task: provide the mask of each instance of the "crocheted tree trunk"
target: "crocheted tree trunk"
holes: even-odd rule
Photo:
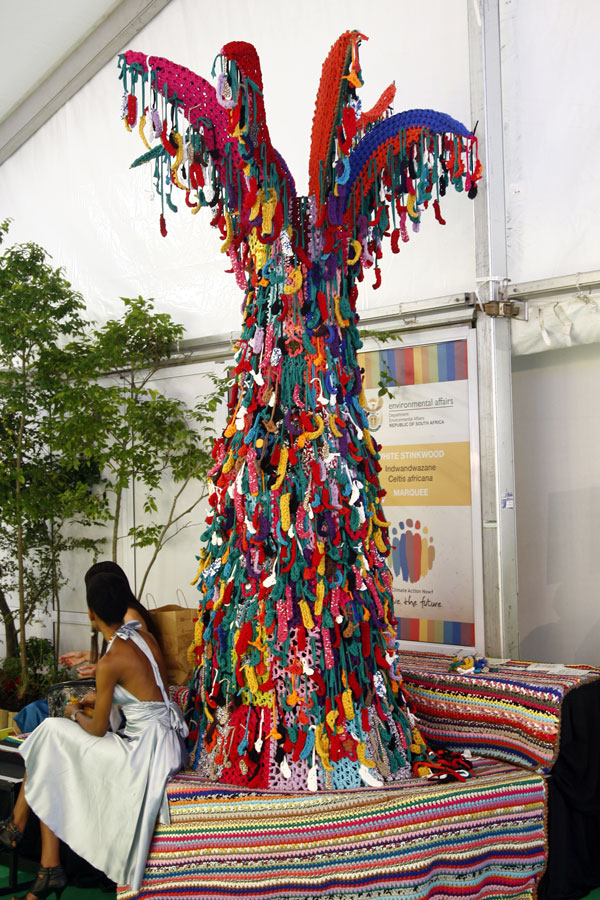
[[[235,274],[245,293],[242,334],[236,352],[228,425],[213,449],[212,491],[197,580],[201,602],[192,653],[196,664],[189,704],[193,765],[214,781],[285,790],[336,789],[378,784],[458,766],[427,749],[405,704],[393,653],[396,634],[389,569],[387,525],[381,506],[379,450],[369,431],[356,352],[361,347],[356,309],[357,285],[366,268],[375,268],[375,287],[379,286],[382,238],[390,233],[393,252],[431,200],[442,223],[438,200],[450,182],[474,196],[480,172],[474,137],[459,123],[442,114],[421,110],[387,116],[394,88],[388,88],[371,112],[363,113],[356,91],[362,83],[358,58],[359,32],[347,32],[338,39],[324,64],[313,126],[309,197],[297,197],[288,167],[271,144],[265,120],[260,69],[255,48],[240,42],[224,46],[216,93],[203,79],[166,61],[128,52],[122,59],[125,88],[124,118],[130,130],[136,121],[135,94],[149,89],[171,109],[171,133],[155,107],[151,112],[157,145],[136,162],[154,160],[158,191],[172,208],[172,185],[185,190],[187,206],[212,205]],[[188,123],[184,138],[176,121],[182,112]],[[170,190],[167,198],[164,173],[169,173]]]

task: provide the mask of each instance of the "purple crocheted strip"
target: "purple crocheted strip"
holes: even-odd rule
[[[426,109],[410,109],[394,115],[380,122],[365,135],[352,152],[349,158],[350,172],[346,185],[345,201],[346,205],[351,195],[356,180],[365,170],[373,156],[382,144],[404,131],[413,128],[425,128],[432,134],[447,134],[458,135],[465,138],[472,137],[472,132],[463,124],[446,114]]]

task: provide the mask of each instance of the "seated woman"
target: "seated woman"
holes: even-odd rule
[[[93,706],[95,695],[92,680],[95,676],[97,660],[99,655],[97,632],[93,632],[92,647],[89,651],[72,651],[59,656],[59,663],[67,668],[78,666],[78,678],[88,680],[89,686],[85,694],[67,682],[63,688],[59,684],[51,691],[48,699],[38,700],[26,705],[15,715],[15,722],[21,733],[30,733],[49,715],[60,715],[67,695],[78,694],[81,698],[85,707]],[[84,578],[86,586],[91,578],[99,574],[112,574],[123,579],[126,587],[127,599],[127,610],[124,617],[124,622],[137,621],[158,641],[158,635],[151,616],[148,611],[134,596],[125,573],[119,565],[107,560],[92,565],[85,574]],[[116,713],[113,722],[119,722],[119,717]]]
[[[96,670],[97,697],[92,719],[82,712],[80,703],[65,706],[65,718],[47,718],[19,748],[28,769],[12,817],[0,827],[0,843],[11,848],[20,842],[31,809],[39,816],[42,835],[41,868],[26,900],[42,900],[54,892],[59,899],[67,881],[59,859],[59,838],[113,880],[139,889],[157,816],[164,822],[169,822],[166,782],[184,765],[187,728],[180,710],[168,700],[163,659],[156,640],[136,622],[123,623],[128,597],[122,577],[101,573],[88,580],[87,597],[91,625],[99,630],[109,645]],[[107,731],[112,703],[120,705],[127,719],[123,737]]]

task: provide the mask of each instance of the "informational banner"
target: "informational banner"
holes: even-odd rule
[[[359,363],[363,370],[371,433],[382,447],[380,479],[387,493],[383,509],[390,526],[391,555],[388,561],[393,575],[394,610],[398,621],[399,640],[466,648],[475,648],[481,608],[479,484],[473,476],[478,464],[474,334],[460,331],[464,338],[409,345],[406,339],[401,345],[360,354]]]

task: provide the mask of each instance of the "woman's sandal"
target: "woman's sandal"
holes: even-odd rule
[[[23,834],[15,824],[13,816],[11,816],[7,819],[0,821],[0,846],[1,846],[7,849],[15,849],[19,845],[23,838]]]
[[[52,892],[56,894],[56,900],[59,900],[67,884],[67,879],[62,865],[52,867],[41,867],[34,882],[30,887],[25,897],[30,894],[34,896],[37,900],[46,900]]]

